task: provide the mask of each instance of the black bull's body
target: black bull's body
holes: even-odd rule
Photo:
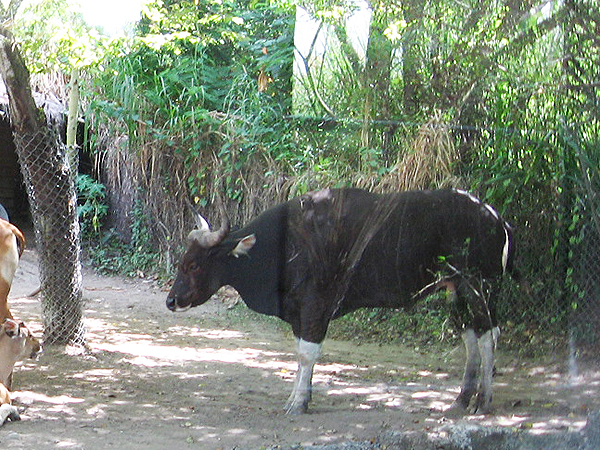
[[[207,223],[200,218],[199,229],[190,233],[189,244],[176,279],[167,300],[167,306],[174,311],[204,304],[222,285],[232,285],[250,308],[260,313],[277,316],[291,325],[298,344],[299,369],[293,391],[286,407],[287,413],[305,412],[311,396],[312,371],[330,320],[362,307],[407,307],[437,289],[446,288],[452,303],[455,321],[463,329],[463,339],[467,348],[467,361],[462,389],[454,405],[458,410],[468,408],[472,396],[479,388],[475,409],[485,412],[490,407],[494,348],[498,333],[494,305],[494,290],[488,282],[511,270],[513,250],[510,228],[493,209],[465,192],[452,190],[409,192],[379,195],[356,189],[326,189],[291,200],[267,210],[242,229],[230,233],[227,223],[218,231],[210,231]]]

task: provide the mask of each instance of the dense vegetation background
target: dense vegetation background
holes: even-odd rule
[[[379,191],[454,186],[470,190],[494,206],[514,225],[519,242],[518,263],[528,286],[524,290],[507,281],[502,311],[508,343],[528,349],[564,341],[570,334],[582,342],[595,343],[600,323],[600,198],[599,100],[600,86],[600,3],[596,0],[463,0],[336,2],[162,0],[149,4],[129,37],[109,40],[90,28],[62,1],[45,0],[15,16],[14,29],[33,72],[59,74],[66,82],[74,69],[82,70],[87,146],[95,161],[94,177],[81,177],[82,220],[89,241],[102,243],[91,252],[102,267],[115,267],[138,274],[159,268],[170,274],[192,223],[185,201],[192,198],[206,215],[218,222],[217,198],[222,199],[233,222],[239,225],[272,204],[318,187],[355,185]],[[446,332],[444,315],[433,298],[413,317],[386,311],[362,312],[347,319],[340,329],[353,333],[366,322],[377,323],[377,338],[405,338],[418,330],[422,339],[436,339]],[[359,45],[350,17],[358,17],[368,32]],[[312,28],[299,27],[296,16],[313,18]]]

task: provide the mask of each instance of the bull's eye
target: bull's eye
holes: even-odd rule
[[[199,265],[195,262],[191,262],[187,267],[188,271],[193,272],[197,272],[199,269]]]

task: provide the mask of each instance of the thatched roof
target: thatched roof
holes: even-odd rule
[[[65,121],[66,108],[57,96],[50,92],[33,92],[32,95],[37,106],[43,110],[49,123],[60,125]],[[9,105],[9,101],[6,87],[3,80],[0,77],[0,118],[4,118],[10,120]]]

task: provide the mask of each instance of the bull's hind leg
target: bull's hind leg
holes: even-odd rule
[[[452,410],[466,411],[473,395],[477,390],[481,360],[480,350],[477,337],[473,329],[468,329],[463,332],[462,337],[466,350],[466,361],[461,392],[454,402],[451,408]]]
[[[286,404],[285,409],[286,414],[301,414],[306,412],[312,395],[312,377],[314,366],[321,352],[321,344],[308,342],[302,339],[297,339],[298,369],[292,392]]]
[[[500,333],[498,327],[494,327],[493,329],[489,330],[480,337],[477,342],[481,356],[481,382],[474,409],[475,413],[485,414],[489,413],[492,400],[492,381],[494,366],[494,354],[498,337]]]
[[[462,385],[460,393],[451,406],[449,412],[459,414],[464,413],[467,409],[473,395],[477,390],[481,360],[478,344],[477,336],[472,328],[467,328],[461,335],[466,351],[466,360]],[[453,281],[447,281],[443,284],[446,289],[446,294],[455,309],[454,313],[458,319],[456,325],[460,327],[459,318],[461,315],[461,309],[467,308],[464,302],[460,301],[457,291],[457,284]]]

